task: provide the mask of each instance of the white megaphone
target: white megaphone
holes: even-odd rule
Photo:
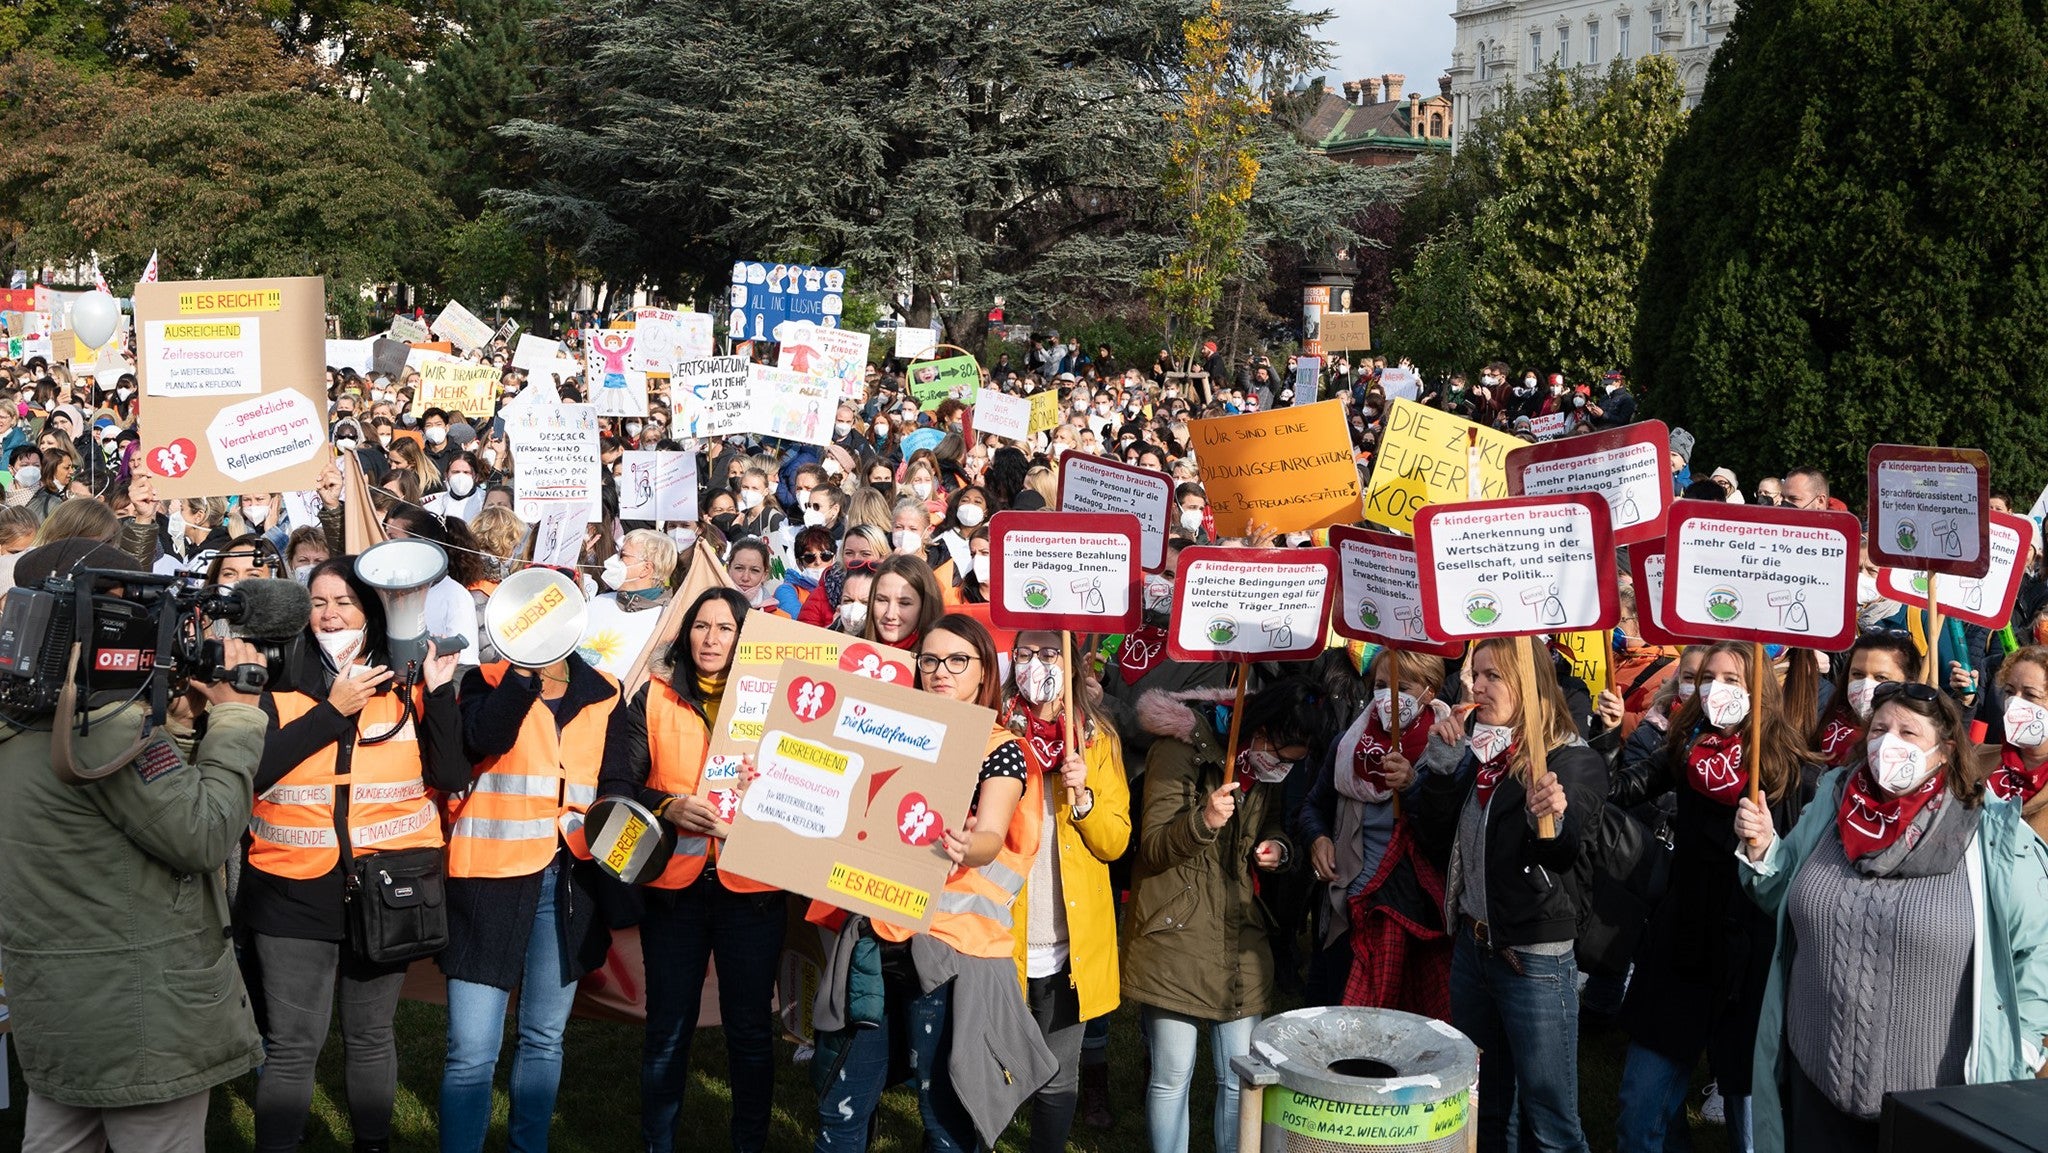
[[[387,645],[394,670],[404,677],[408,665],[417,667],[425,662],[427,645],[426,606],[429,589],[446,575],[448,564],[446,551],[434,542],[416,539],[396,539],[373,545],[355,558],[355,575],[377,592],[385,608]]]

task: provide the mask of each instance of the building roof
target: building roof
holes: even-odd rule
[[[1453,143],[1447,138],[1433,139],[1417,135],[1410,123],[1409,103],[1406,99],[1384,100],[1370,104],[1355,104],[1334,93],[1324,92],[1317,106],[1307,119],[1304,128],[1312,146],[1332,155],[1360,149],[1413,151],[1418,154],[1433,151],[1450,151]]]

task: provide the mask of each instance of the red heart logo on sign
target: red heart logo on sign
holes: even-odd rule
[[[900,838],[904,843],[914,846],[921,846],[937,842],[945,834],[941,818],[920,794],[913,792],[905,795],[899,805],[897,830]]]
[[[909,665],[889,659],[870,645],[863,643],[854,643],[842,650],[839,665],[840,669],[886,683],[909,685],[913,682]]]
[[[830,684],[805,677],[798,677],[788,688],[787,699],[792,712],[802,721],[815,721],[830,711],[836,698],[836,693]]]
[[[178,478],[189,472],[196,463],[196,447],[190,439],[180,438],[168,444],[148,451],[146,458],[149,469],[158,475],[169,478]]]

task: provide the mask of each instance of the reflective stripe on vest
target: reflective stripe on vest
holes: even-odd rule
[[[700,711],[682,699],[664,678],[652,678],[647,687],[646,722],[650,759],[647,788],[677,796],[700,795],[703,771],[708,756],[709,734]],[[679,834],[672,856],[661,875],[646,884],[656,888],[682,889],[698,880],[713,849],[710,837]],[[770,886],[718,869],[719,882],[732,891],[745,893],[773,891]]]
[[[954,868],[933,903],[934,915],[927,932],[965,955],[986,958],[1010,958],[1014,952],[1012,905],[1024,886],[1037,851],[1044,813],[1043,774],[1027,771],[1024,794],[1018,802],[996,859],[979,868]],[[876,920],[873,931],[884,940],[904,941],[913,934],[908,930]],[[984,758],[1015,739],[1006,729],[994,730]]]
[[[536,698],[528,709],[508,753],[479,760],[470,788],[450,804],[449,876],[465,878],[502,878],[528,876],[544,870],[562,844],[580,859],[590,857],[582,832],[583,814],[596,797],[606,730],[621,696],[617,680],[600,672],[611,691],[604,699],[586,704],[562,727],[545,701]],[[479,670],[495,690],[511,666],[499,661]]]
[[[439,847],[443,842],[440,819],[422,778],[421,750],[411,725],[390,740],[365,746],[360,737],[388,733],[405,717],[403,702],[395,692],[376,693],[354,719],[357,740],[351,749],[349,774],[338,777],[339,744],[328,744],[295,767],[254,801],[250,823],[249,865],[271,875],[302,881],[324,876],[341,864],[340,837],[335,828],[335,788],[345,785],[348,790],[347,835],[353,857],[380,850]],[[274,693],[272,700],[282,727],[301,719],[321,702],[303,693]],[[424,698],[415,693],[414,712],[424,707]]]

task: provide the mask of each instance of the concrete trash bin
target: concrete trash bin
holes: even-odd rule
[[[1472,1041],[1442,1021],[1398,1011],[1359,1007],[1326,1007],[1294,1011],[1266,1019],[1254,1031],[1250,1054],[1232,1061],[1240,1080],[1239,1150],[1243,1153],[1330,1153],[1361,1149],[1439,1153],[1470,1149],[1476,1136],[1475,1095],[1479,1054]]]

